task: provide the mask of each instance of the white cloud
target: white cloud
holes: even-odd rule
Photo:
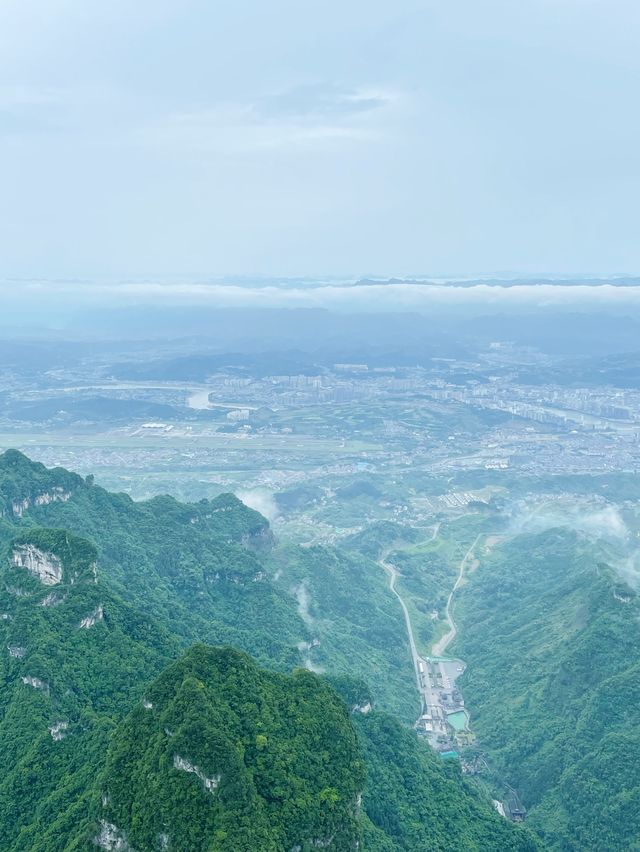
[[[6,212],[0,219],[0,251],[4,269],[17,274],[67,275],[102,270],[123,274],[153,270],[258,270],[275,274],[299,271],[477,269],[637,269],[640,263],[635,204],[639,189],[637,111],[633,110],[640,4],[625,0],[541,0],[441,3],[412,0],[355,0],[351,3],[241,0],[225,4],[191,0],[111,0],[0,0],[0,78],[6,86],[0,93],[0,175]]]
[[[252,111],[256,117],[268,120],[286,118],[297,121],[308,120],[312,122],[325,121],[340,122],[361,114],[382,108],[392,99],[392,94],[379,91],[360,89],[344,89],[334,85],[324,83],[311,85],[298,86],[261,98],[253,104]]]
[[[264,489],[237,490],[236,495],[246,506],[257,511],[265,517],[271,523],[278,517],[279,511],[277,504],[272,493]]]
[[[267,280],[260,284],[238,284],[217,280],[208,282],[193,280],[142,280],[115,282],[95,281],[20,281],[0,282],[0,293],[3,299],[19,301],[34,298],[48,298],[71,302],[97,301],[102,303],[121,304],[146,302],[156,304],[199,304],[220,307],[273,307],[296,308],[315,307],[343,311],[409,311],[429,313],[434,310],[467,310],[478,314],[541,309],[577,312],[602,310],[623,313],[640,310],[640,286],[619,287],[609,284],[596,285],[524,284],[508,287],[478,283],[468,287],[442,283],[373,283],[355,287],[347,280],[330,282],[310,280],[303,283],[289,282],[278,284]],[[593,522],[607,519],[596,516]]]
[[[512,520],[512,534],[518,534],[525,532],[538,532],[559,527],[567,527],[595,539],[601,538],[621,542],[627,542],[629,538],[629,531],[617,507],[608,505],[593,509],[587,504],[578,500],[572,504],[560,502],[542,510],[527,511]]]
[[[403,97],[399,93],[380,89],[341,89],[329,84],[297,87],[238,103],[223,103],[171,113],[136,130],[136,138],[146,145],[176,147],[203,151],[238,152],[314,145],[333,141],[374,139],[390,121],[390,111],[402,103]]]

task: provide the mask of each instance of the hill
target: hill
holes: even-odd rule
[[[248,656],[229,648],[193,647],[146,689],[144,698],[113,733],[104,768],[93,789],[93,819],[73,836],[78,848],[91,842],[104,849],[157,849],[217,852],[239,852],[328,849],[338,852],[360,849],[372,852],[435,850],[476,850],[528,852],[539,848],[531,835],[501,819],[474,791],[465,787],[455,766],[447,766],[388,715],[361,711],[369,705],[350,709],[325,680],[301,669],[288,676],[259,669]]]
[[[144,679],[158,673],[179,651],[180,643],[164,629],[126,603],[104,585],[95,566],[96,548],[89,542],[64,531],[34,527],[17,535],[5,550],[0,583],[0,691],[0,849],[31,849],[44,830],[68,831],[67,821],[83,821],[88,803],[87,794],[114,724],[142,693]]]
[[[500,773],[519,793],[530,812],[528,822],[554,850],[606,849],[615,852],[640,848],[640,787],[637,770],[640,753],[640,717],[639,688],[640,606],[636,593],[623,582],[606,560],[607,551],[565,527],[534,534],[520,535],[496,548],[464,588],[455,616],[462,630],[454,650],[469,664],[462,682],[474,729]]]
[[[193,504],[182,504],[167,496],[137,503],[126,495],[111,493],[94,484],[91,477],[85,479],[61,468],[48,469],[14,450],[0,454],[0,545],[13,539],[19,532],[34,525],[69,530],[93,543],[104,582],[117,594],[181,636],[185,642],[204,641],[214,644],[234,644],[247,650],[268,665],[288,668],[301,662],[297,644],[309,636],[288,592],[270,581],[260,554],[270,548],[272,539],[267,520],[229,493]]]
[[[328,547],[303,548],[294,544],[276,546],[267,520],[229,493],[188,505],[165,495],[138,503],[126,495],[113,493],[62,468],[49,469],[12,449],[0,455],[0,546],[34,525],[69,530],[95,544],[102,579],[118,595],[182,638],[185,644],[199,641],[214,645],[229,644],[247,651],[264,666],[285,671],[309,661],[308,649],[312,646],[311,664],[319,668],[371,679],[376,701],[411,723],[418,712],[410,657],[401,612],[388,592],[384,574],[371,558]],[[352,595],[354,582],[360,593]]]
[[[266,575],[272,541],[266,521],[230,495],[188,506],[165,497],[139,504],[65,471],[46,469],[13,452],[0,456],[0,649],[0,846],[6,852],[76,852],[88,850],[266,850],[359,849],[369,852],[420,852],[424,850],[532,850],[538,848],[531,835],[498,817],[487,799],[390,716],[375,710],[367,687],[345,676],[324,678],[300,668],[285,674],[288,660],[300,658],[293,642],[307,626],[291,596]],[[360,563],[309,549],[310,569],[342,585],[364,568]],[[201,637],[232,636],[256,648],[268,669],[237,649],[190,643]],[[345,646],[349,621],[363,617],[359,611],[339,602]],[[350,664],[336,644],[337,673]]]

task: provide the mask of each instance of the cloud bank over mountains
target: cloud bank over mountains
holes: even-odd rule
[[[23,280],[0,281],[0,295],[7,310],[47,304],[55,305],[59,308],[99,305],[118,307],[130,305],[201,305],[214,308],[320,308],[345,312],[406,312],[429,313],[441,311],[484,314],[518,311],[550,311],[634,313],[640,310],[640,283],[631,279],[612,279],[566,282],[537,279],[530,281],[488,280],[429,280],[419,281],[355,279],[334,280],[251,278],[231,280],[195,280],[63,281]]]

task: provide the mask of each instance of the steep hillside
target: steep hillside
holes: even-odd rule
[[[67,815],[74,821],[83,819],[87,805],[86,792],[103,757],[112,725],[140,695],[144,680],[158,673],[178,652],[179,642],[116,596],[102,582],[93,544],[63,531],[34,527],[17,535],[3,554],[5,567],[0,576],[0,734],[0,849],[29,849],[46,825],[63,826]]]
[[[410,652],[401,609],[389,591],[387,578],[382,568],[372,559],[362,554],[328,546],[299,547],[285,544],[270,557],[279,583],[285,583],[292,589],[300,615],[311,638],[310,647],[303,648],[306,660],[320,671],[347,674],[365,679],[370,686],[377,703],[409,724],[414,722],[420,710]]]
[[[146,690],[144,701],[131,713],[114,734],[100,786],[100,837],[124,837],[133,848],[248,852],[259,849],[268,852],[296,848],[355,849],[359,834],[359,796],[364,780],[364,767],[347,709],[336,693],[318,678],[301,669],[291,676],[262,671],[245,655],[231,649],[214,649],[196,645]],[[111,848],[107,839],[102,841],[103,848]]]
[[[301,662],[297,644],[310,638],[287,589],[271,583],[265,571],[261,554],[269,549],[272,539],[267,520],[229,494],[195,504],[182,504],[167,496],[144,502],[135,502],[124,494],[113,494],[61,468],[49,470],[14,450],[0,455],[0,545],[13,539],[19,531],[34,525],[67,529],[95,543],[103,580],[115,592],[190,642],[199,640],[215,644],[232,643],[247,650],[268,665],[288,668]]]
[[[363,750],[367,774],[363,803],[365,818],[363,850],[371,852],[443,852],[463,850],[467,852],[535,852],[544,848],[534,835],[500,817],[487,800],[479,796],[477,789],[466,782],[456,761],[444,761],[425,743],[387,714],[374,712],[370,714],[354,714],[354,721]]]
[[[177,850],[184,852],[241,852],[326,849],[338,852],[360,849],[370,852],[422,852],[426,849],[532,852],[540,847],[527,832],[503,820],[473,790],[466,788],[456,767],[446,765],[389,716],[372,712],[349,714],[349,707],[324,680],[302,669],[289,676],[260,670],[247,656],[232,649],[195,646],[146,689],[143,699],[112,735],[105,766],[93,789],[93,819],[73,833],[72,845],[93,844],[102,849]]]
[[[285,670],[306,663],[323,670],[356,675],[370,679],[377,702],[411,723],[419,711],[402,612],[388,589],[384,571],[365,555],[327,547],[304,548],[291,544],[275,547],[267,520],[230,494],[186,505],[166,496],[137,503],[124,494],[115,494],[61,468],[49,470],[14,450],[0,455],[0,544],[14,538],[18,531],[35,525],[67,529],[95,543],[102,578],[114,592],[183,638],[186,643],[232,644],[252,654],[264,666]]]
[[[496,548],[467,583],[456,613],[462,632],[454,650],[469,664],[462,683],[475,730],[503,777],[518,790],[530,813],[529,822],[553,848],[560,850],[606,849],[612,852],[640,848],[640,790],[637,767],[640,756],[640,620],[640,605],[636,596],[598,556],[595,544],[566,529],[556,529],[533,535],[522,535]]]
[[[373,564],[323,549],[305,549],[306,559],[293,559],[292,577],[306,576],[324,611],[321,620],[270,573],[279,560],[268,554],[272,542],[266,521],[230,496],[189,506],[164,498],[138,504],[64,471],[48,471],[16,452],[0,456],[0,676],[0,849],[9,852],[86,852],[90,850],[220,850],[363,850],[367,852],[421,852],[425,850],[533,850],[530,834],[503,821],[473,787],[391,718],[373,710],[368,688],[345,676],[327,680],[300,668],[292,675],[277,672],[301,658],[297,645],[301,637],[311,644],[319,623],[325,637],[336,623],[340,636],[322,652],[338,673],[348,671],[350,646],[358,659],[354,667],[365,674],[374,648],[384,679],[387,658],[380,642],[393,635],[392,616],[383,600],[384,581]],[[237,650],[188,645],[192,638],[232,637],[267,661],[268,671]],[[387,623],[383,638],[366,635]],[[402,646],[389,643],[393,654],[403,654]]]

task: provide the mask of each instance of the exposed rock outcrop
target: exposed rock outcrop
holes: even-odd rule
[[[22,676],[21,679],[24,684],[43,691],[49,693],[49,685],[44,681],[39,678],[32,676]]]
[[[180,756],[175,754],[173,763],[174,768],[195,774],[202,782],[206,790],[213,793],[221,781],[221,776],[219,775],[211,777],[207,777],[199,768]]]
[[[15,597],[27,597],[29,593],[25,590],[19,587],[17,587],[6,585],[5,587],[7,592]]]
[[[12,645],[8,645],[8,650],[10,657],[21,659],[26,655],[26,649],[24,646]]]
[[[270,550],[273,546],[275,542],[275,538],[269,526],[266,525],[246,534],[241,537],[241,542],[243,546],[259,551]]]
[[[55,502],[66,502],[71,498],[71,493],[59,487],[54,487],[51,491],[42,493],[35,496],[13,501],[11,507],[14,516],[21,517],[32,505],[39,506],[43,506]]]
[[[57,606],[64,602],[66,596],[64,594],[60,594],[56,592],[51,592],[44,598],[40,602],[40,606],[46,607],[51,606]]]
[[[62,561],[52,553],[46,552],[30,544],[14,545],[12,553],[12,563],[14,567],[23,568],[45,585],[56,585],[62,581]]]
[[[332,845],[334,838],[334,834],[324,838],[317,838],[312,840],[311,843],[312,847],[317,848],[326,848]]]
[[[88,629],[104,619],[104,610],[101,603],[94,611],[82,619],[79,625],[79,629]]]
[[[66,732],[68,728],[68,722],[63,720],[59,720],[49,727],[49,731],[54,741],[61,741],[66,736]]]
[[[125,834],[115,825],[104,820],[101,820],[100,827],[100,833],[94,840],[95,845],[102,849],[107,850],[107,852],[133,852],[128,842]]]

